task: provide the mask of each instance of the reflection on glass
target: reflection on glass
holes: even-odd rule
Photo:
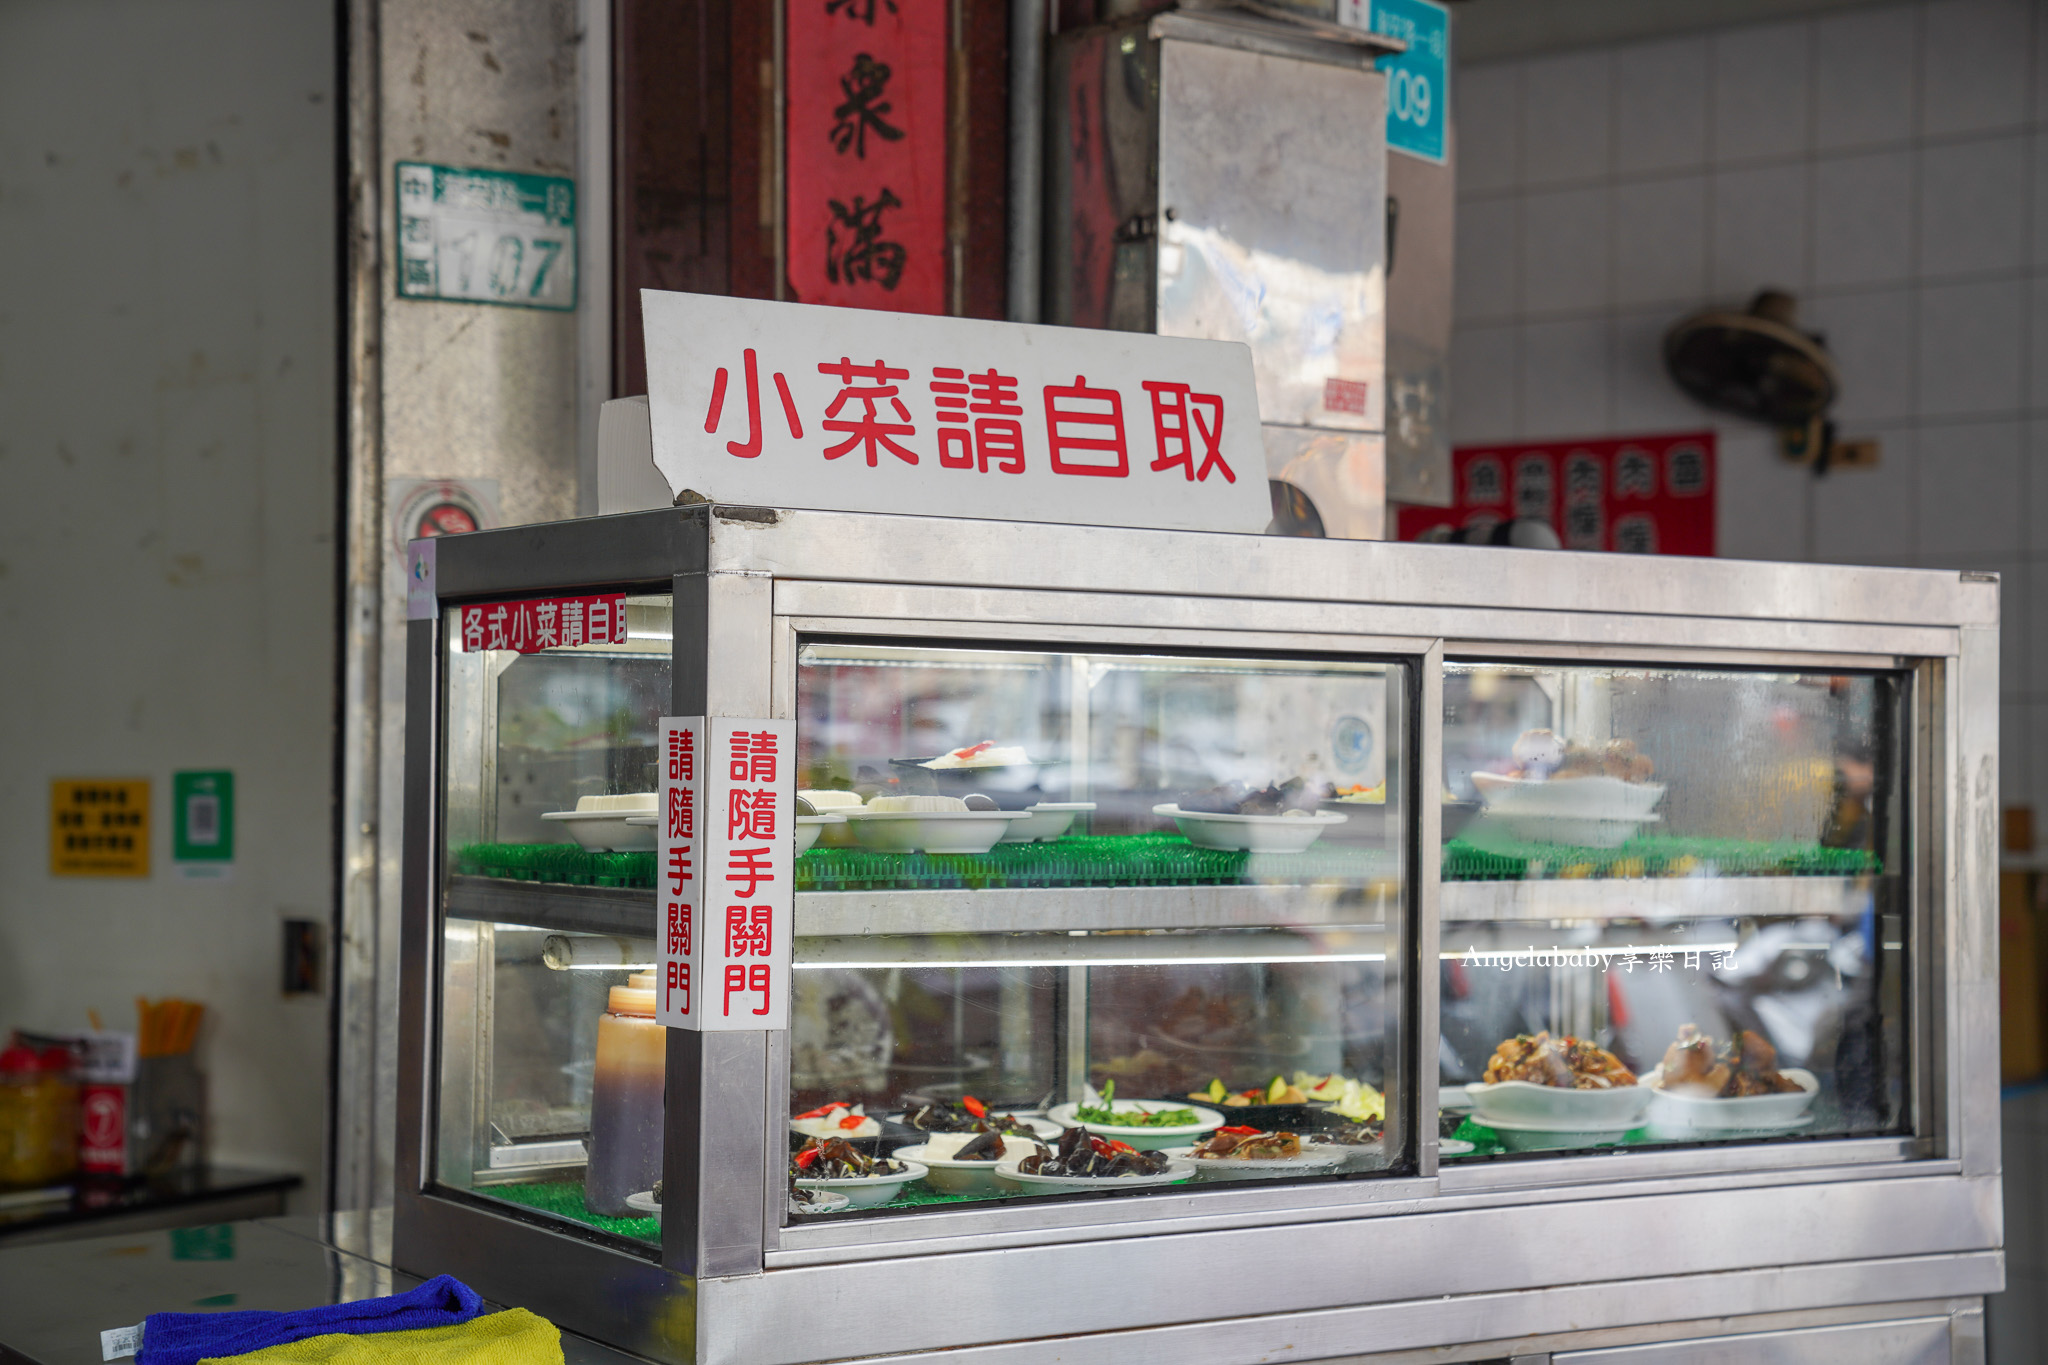
[[[902,1208],[972,1199],[1098,1195],[1186,1182],[1325,1177],[1383,1170],[1403,1160],[1405,1137],[1382,1126],[1402,1082],[1392,1024],[1399,1015],[1406,671],[1381,662],[929,648],[866,642],[808,642],[798,667],[798,742],[804,799],[836,816],[797,867],[800,904],[790,1049],[793,1178],[806,1187]]]
[[[670,698],[670,599],[627,598],[626,639],[532,653],[464,650],[453,612],[448,621],[446,851],[439,1097],[434,1174],[441,1185],[495,1200],[525,1215],[573,1221],[648,1247],[660,1242],[649,1198],[660,1172],[663,1034],[652,1019],[652,942],[630,931],[644,921],[653,877],[653,830],[631,822],[653,808],[655,726]]]
[[[1909,1119],[1905,1089],[1904,679],[1888,674],[1821,674],[1456,663],[1446,666],[1441,998],[1445,1154],[1449,1158],[1646,1144],[1753,1141],[1903,1132]]]

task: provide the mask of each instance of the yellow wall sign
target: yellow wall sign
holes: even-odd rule
[[[150,868],[150,782],[146,779],[54,779],[51,784],[51,873],[55,876],[107,876],[148,877]]]

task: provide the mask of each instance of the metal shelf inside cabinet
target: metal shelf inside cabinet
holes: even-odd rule
[[[1399,906],[1399,892],[1391,883],[1367,888],[1301,885],[1096,887],[798,893],[795,932],[797,937],[1270,927],[1384,924]]]
[[[1439,917],[1442,922],[1469,921],[1607,919],[1673,920],[1837,916],[1852,912],[1880,886],[1896,878],[1864,876],[1695,877],[1652,879],[1443,882],[1439,891]]]
[[[651,889],[581,886],[476,876],[456,875],[449,879],[445,908],[449,917],[523,925],[562,932],[605,934],[651,939],[655,932],[655,897]]]
[[[1228,965],[1285,962],[1384,962],[1388,948],[1385,926],[1371,924],[1309,930],[1286,928],[1200,930],[1154,933],[1072,931],[1023,935],[998,932],[927,934],[892,937],[871,935],[829,936],[800,935],[796,940],[793,966],[797,969],[957,966],[962,967],[1034,967],[1176,965]]]

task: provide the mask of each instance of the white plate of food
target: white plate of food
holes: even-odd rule
[[[1198,1176],[1225,1178],[1279,1178],[1334,1170],[1352,1155],[1352,1151],[1330,1144],[1311,1144],[1295,1134],[1266,1132],[1250,1135],[1236,1135],[1218,1132],[1202,1143],[1191,1146],[1162,1149],[1169,1158],[1183,1158],[1193,1162]],[[1221,1155],[1210,1155],[1208,1150],[1233,1137],[1240,1139]],[[1267,1155],[1241,1156],[1236,1153],[1247,1148],[1271,1152]]]
[[[996,1179],[997,1166],[1004,1161],[1017,1162],[1032,1155],[1039,1145],[1032,1140],[996,1134],[933,1133],[921,1144],[899,1148],[891,1154],[898,1159],[917,1163],[928,1169],[923,1182],[937,1192],[959,1195],[992,1195],[1005,1192]],[[998,1155],[961,1157],[960,1152],[973,1149],[986,1138],[1001,1147]]]
[[[1452,1138],[1440,1138],[1438,1145],[1440,1157],[1458,1157],[1472,1154],[1476,1149],[1475,1144],[1469,1141]]]
[[[1512,1151],[1556,1150],[1619,1145],[1627,1134],[1643,1126],[1639,1123],[1624,1127],[1607,1126],[1571,1128],[1554,1128],[1480,1119],[1481,1123],[1491,1129],[1502,1146]]]
[[[650,1190],[629,1194],[626,1198],[626,1204],[641,1215],[660,1219],[663,1206],[655,1200],[654,1193]]]
[[[1154,814],[1171,819],[1182,834],[1198,847],[1227,851],[1286,853],[1305,851],[1329,827],[1347,822],[1348,817],[1342,813],[1321,811],[1293,811],[1278,815],[1246,815],[1183,811],[1175,802],[1153,806]]]
[[[607,796],[587,796],[579,798],[575,810],[542,813],[541,820],[565,825],[569,834],[587,851],[654,851],[657,845],[654,830],[658,794],[650,792]]]
[[[1525,1126],[1536,1125],[1559,1131],[1626,1129],[1640,1125],[1653,1093],[1610,1051],[1570,1035],[1554,1038],[1545,1031],[1503,1039],[1489,1059],[1484,1080],[1466,1085],[1478,1121],[1497,1127],[1496,1120]]]
[[[883,1132],[881,1122],[865,1113],[864,1106],[834,1102],[795,1116],[790,1121],[790,1130],[802,1136],[819,1139],[830,1138],[861,1139],[877,1137]]]
[[[793,1182],[797,1188],[843,1194],[854,1208],[880,1207],[893,1200],[907,1184],[926,1177],[929,1169],[919,1162],[876,1157],[875,1164],[882,1169],[875,1174],[814,1177],[800,1174]]]
[[[938,796],[877,797],[864,808],[844,812],[859,845],[875,851],[977,854],[989,852],[1012,825],[1029,817],[1028,812],[970,809],[961,798]]]
[[[1468,1090],[1494,1092],[1489,1096],[1479,1096],[1472,1120],[1488,1127],[1534,1132],[1621,1132],[1642,1126],[1654,1094],[1647,1086],[1632,1086],[1607,1091],[1569,1090],[1517,1081],[1493,1086],[1468,1085]],[[1548,1090],[1547,1096],[1528,1093]]]
[[[884,1116],[886,1121],[925,1134],[950,1134],[973,1135],[975,1118],[964,1111],[951,1111],[959,1114],[960,1127],[933,1126],[913,1121],[914,1111],[893,1112]],[[1008,1119],[1037,1138],[1047,1140],[1057,1138],[1062,1130],[1060,1126],[1040,1117],[991,1110],[988,1116],[989,1121]]]
[[[1018,1162],[1007,1160],[997,1165],[995,1175],[999,1183],[1012,1189],[1051,1191],[1102,1191],[1176,1184],[1193,1178],[1196,1173],[1194,1161],[1183,1158],[1169,1158],[1166,1170],[1157,1174],[1131,1174],[1111,1176],[1044,1175],[1020,1171]]]
[[[1661,783],[1628,781],[1611,776],[1551,777],[1540,781],[1475,771],[1470,778],[1485,804],[1485,820],[1503,827],[1517,840],[1609,849],[1625,843],[1642,825],[1662,819],[1653,812],[1667,788]]]
[[[1187,1144],[1222,1126],[1226,1121],[1221,1113],[1203,1106],[1164,1100],[1111,1100],[1105,1104],[1115,1115],[1174,1114],[1185,1112],[1194,1115],[1194,1121],[1162,1125],[1113,1123],[1097,1120],[1082,1121],[1077,1111],[1084,1107],[1069,1102],[1048,1110],[1047,1119],[1063,1128],[1079,1126],[1094,1134],[1124,1142],[1141,1151],[1151,1151]]]
[[[1019,843],[1050,841],[1065,834],[1079,814],[1092,812],[1098,808],[1095,802],[1038,802],[1026,808],[1027,819],[1013,823],[1003,835],[1000,842]]]
[[[1775,1047],[1759,1034],[1745,1029],[1718,1050],[1714,1039],[1692,1024],[1685,1024],[1659,1064],[1644,1077],[1644,1084],[1654,1092],[1650,1118],[1660,1129],[1680,1131],[1755,1131],[1803,1126],[1820,1085],[1817,1076],[1802,1068],[1778,1068]]]

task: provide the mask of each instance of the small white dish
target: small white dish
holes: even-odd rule
[[[1439,1156],[1452,1157],[1470,1155],[1476,1150],[1476,1145],[1469,1141],[1452,1138],[1439,1138]]]
[[[563,824],[578,844],[590,852],[619,851],[655,851],[656,845],[655,826],[658,797],[656,793],[639,793],[619,796],[579,798],[577,810],[542,813],[541,820]]]
[[[1492,1129],[1501,1146],[1512,1151],[1557,1150],[1620,1145],[1626,1135],[1642,1125],[1620,1128],[1613,1127],[1562,1129],[1505,1122],[1489,1122],[1481,1118],[1481,1123]]]
[[[829,814],[805,815],[800,814],[794,817],[795,829],[795,853],[800,856],[808,851],[815,845],[826,826],[848,824],[845,814],[831,813]]]
[[[1001,838],[1003,843],[1027,843],[1053,840],[1065,834],[1079,814],[1096,811],[1098,805],[1093,802],[1039,802],[1027,808],[1028,818],[1012,824]]]
[[[853,1207],[860,1208],[881,1206],[893,1200],[908,1183],[925,1178],[929,1169],[921,1163],[904,1159],[902,1173],[859,1177],[817,1178],[800,1177],[793,1182],[799,1188],[831,1192],[844,1195]]]
[[[1012,824],[1029,817],[1026,811],[934,811],[880,812],[864,809],[845,813],[860,846],[876,851],[977,854],[989,852]]]
[[[994,1174],[999,1185],[1014,1189],[1052,1191],[1110,1190],[1168,1185],[1190,1180],[1196,1173],[1194,1162],[1185,1158],[1170,1159],[1167,1171],[1156,1175],[1139,1175],[1108,1177],[1046,1176],[1020,1172],[1017,1161],[1005,1160],[997,1165]]]
[[[1568,1089],[1518,1081],[1491,1084],[1471,1083],[1464,1088],[1474,1103],[1474,1118],[1490,1127],[1499,1127],[1504,1122],[1530,1130],[1569,1131],[1626,1131],[1641,1124],[1655,1092],[1643,1084],[1605,1089]]]
[[[996,1168],[1003,1161],[1015,1163],[1033,1154],[1038,1145],[1026,1139],[1005,1136],[1003,1157],[991,1160],[962,1160],[932,1154],[932,1142],[899,1148],[892,1155],[899,1160],[914,1161],[928,1169],[923,1183],[935,1191],[955,1195],[988,1196],[1006,1192],[995,1179]],[[932,1138],[960,1138],[961,1143],[941,1148],[947,1152],[957,1151],[973,1134],[933,1134]]]
[[[1485,804],[1485,816],[1518,840],[1585,847],[1614,848],[1626,842],[1643,825],[1661,819],[1653,811],[1667,788],[1662,784],[1629,782],[1606,776],[1531,781],[1475,771],[1470,778]]]
[[[1653,1097],[1649,1113],[1652,1124],[1662,1131],[1705,1132],[1750,1132],[1798,1127],[1813,1121],[1808,1112],[1820,1086],[1817,1076],[1802,1068],[1781,1068],[1780,1073],[1802,1087],[1796,1092],[1728,1098],[1689,1095],[1667,1091],[1655,1084],[1662,1074],[1660,1065],[1644,1077],[1644,1085],[1652,1090]]]
[[[661,1215],[661,1205],[655,1201],[651,1190],[629,1194],[626,1198],[626,1205],[644,1215],[659,1219]]]
[[[800,1205],[792,1200],[788,1203],[789,1213],[797,1215],[810,1215],[836,1212],[849,1207],[851,1202],[846,1195],[824,1190],[809,1190],[813,1202],[807,1205]]]
[[[1300,853],[1316,842],[1326,828],[1348,821],[1343,813],[1320,811],[1278,816],[1225,814],[1183,811],[1174,802],[1154,806],[1154,814],[1172,819],[1180,832],[1198,847],[1227,851]]]
[[[1197,1118],[1196,1124],[1152,1127],[1110,1125],[1091,1123],[1077,1124],[1091,1133],[1124,1142],[1141,1151],[1159,1150],[1187,1144],[1224,1125],[1225,1119],[1218,1111],[1194,1104],[1164,1100],[1142,1100],[1116,1099],[1111,1106],[1116,1113],[1146,1113],[1184,1109],[1192,1110]],[[1048,1109],[1047,1119],[1063,1128],[1077,1126],[1076,1104],[1070,1102]]]
[[[1358,1149],[1329,1144],[1305,1145],[1301,1154],[1293,1157],[1261,1159],[1245,1159],[1229,1157],[1196,1157],[1192,1146],[1163,1148],[1169,1158],[1190,1160],[1194,1166],[1198,1177],[1241,1179],[1252,1178],[1279,1178],[1311,1174],[1336,1169]]]

